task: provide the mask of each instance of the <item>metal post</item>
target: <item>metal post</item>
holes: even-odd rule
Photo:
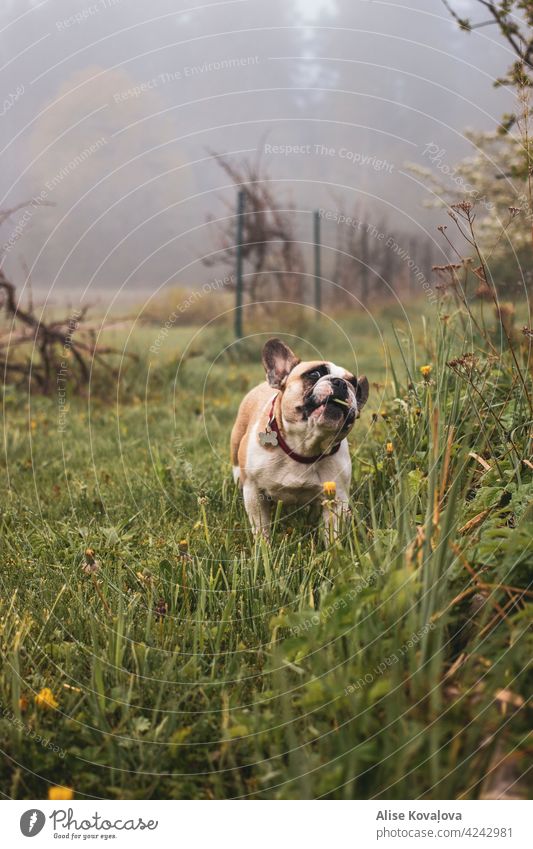
[[[238,191],[237,206],[237,221],[236,244],[236,299],[235,322],[235,335],[237,339],[242,338],[243,334],[242,309],[243,303],[243,260],[242,253],[243,231],[243,216],[245,205],[245,193],[242,189]]]
[[[315,278],[314,296],[315,304],[315,308],[317,312],[317,319],[320,315],[321,307],[321,280],[320,229],[320,218],[319,211],[315,210],[313,215],[314,223],[314,256]]]

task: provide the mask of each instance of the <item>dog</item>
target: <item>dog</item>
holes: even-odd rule
[[[349,510],[349,494],[351,478],[351,461],[346,438],[367,401],[369,392],[368,380],[365,376],[357,377],[331,362],[318,360],[302,362],[282,340],[273,337],[264,344],[262,359],[266,374],[266,381],[253,388],[241,402],[231,436],[231,456],[234,480],[242,489],[245,507],[254,535],[269,537],[272,504],[277,502],[298,507],[323,503],[323,513],[326,523],[337,533],[340,517]],[[335,499],[324,501],[324,483],[335,482]]]

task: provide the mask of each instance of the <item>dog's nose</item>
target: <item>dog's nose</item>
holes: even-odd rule
[[[347,384],[345,380],[339,377],[331,377],[330,382],[331,390],[334,397],[340,400],[346,401],[348,398],[348,389]]]

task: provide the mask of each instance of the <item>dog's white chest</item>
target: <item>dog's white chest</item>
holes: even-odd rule
[[[292,459],[285,454],[280,447],[266,451],[258,442],[253,431],[248,451],[247,464],[247,477],[253,481],[256,487],[274,501],[280,501],[285,504],[307,504],[322,497],[324,481],[334,480],[341,484],[349,480],[351,469],[347,444],[343,443],[338,453],[311,464],[303,464]]]
[[[267,495],[275,501],[280,501],[286,504],[304,504],[319,498],[322,492],[322,483],[317,473],[308,471],[302,475],[301,472],[293,475],[287,468],[287,463],[283,463],[279,469],[280,475],[259,474],[259,486]]]

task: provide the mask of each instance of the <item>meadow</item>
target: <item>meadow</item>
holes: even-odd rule
[[[228,437],[240,398],[262,377],[259,352],[271,329],[256,320],[247,339],[236,344],[226,324],[172,329],[155,355],[149,352],[159,328],[142,326],[116,332],[114,339],[140,359],[122,362],[119,379],[85,397],[69,398],[61,431],[58,426],[58,400],[4,386],[0,578],[1,582],[0,788],[8,798],[141,798],[358,798],[409,799],[525,797],[531,760],[527,700],[531,685],[532,539],[529,344],[517,321],[511,329],[512,353],[498,317],[486,307],[482,325],[446,299],[438,310],[419,303],[323,321],[310,320],[284,338],[302,358],[314,351],[370,378],[370,400],[350,439],[354,467],[351,518],[329,546],[303,516],[277,510],[271,543],[253,540],[229,466]],[[273,334],[284,332],[279,319],[271,321]]]

